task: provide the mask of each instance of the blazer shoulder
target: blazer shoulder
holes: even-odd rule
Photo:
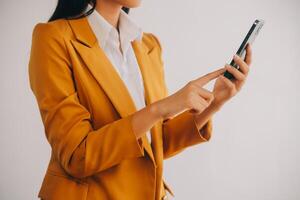
[[[33,29],[32,36],[30,55],[30,64],[34,63],[41,60],[41,58],[46,59],[50,58],[58,60],[62,60],[70,66],[70,59],[68,49],[66,43],[66,37],[68,37],[68,25],[67,21],[63,19],[57,20],[45,23],[40,22],[35,25]]]
[[[69,28],[68,25],[67,20],[65,19],[59,19],[49,22],[40,22],[34,25],[33,31],[32,33],[32,37],[38,37],[49,36],[53,38],[62,38],[66,36]]]

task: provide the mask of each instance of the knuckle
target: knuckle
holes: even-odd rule
[[[187,83],[187,88],[191,90],[194,89],[195,84],[195,80],[192,80]]]
[[[192,93],[193,93],[193,89],[191,87],[187,87],[186,92],[187,97],[188,96]]]
[[[244,74],[238,74],[237,78],[239,81],[243,81],[244,79]]]
[[[233,90],[234,86],[233,84],[228,84],[229,89],[232,90]]]
[[[196,80],[190,80],[188,83],[188,85],[194,85],[195,81]]]
[[[193,104],[193,95],[192,94],[188,94],[186,98],[185,97],[185,102],[187,106],[191,107]]]
[[[242,74],[242,81],[245,81],[246,77],[246,75],[244,74]]]
[[[235,89],[233,86],[230,91],[230,95],[233,96],[234,95],[236,90]]]

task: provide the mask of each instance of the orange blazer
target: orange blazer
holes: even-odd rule
[[[190,146],[208,141],[212,131],[212,123],[211,119],[198,131],[192,114],[186,111],[177,115],[171,119],[157,122],[151,129],[151,145],[145,134],[141,139],[136,139],[131,122],[133,115],[137,110],[131,97],[126,87],[99,45],[86,17],[83,18],[69,20],[61,19],[50,22],[36,24],[33,30],[29,65],[28,69],[31,89],[35,96],[43,123],[46,137],[51,147],[51,157],[38,196],[46,200],[158,200],[163,198],[167,191],[174,196],[172,191],[165,182],[163,176],[163,160],[173,156]],[[147,105],[166,97],[168,93],[164,76],[163,62],[161,56],[161,44],[153,33],[144,33],[142,42],[135,40],[132,44],[143,78]]]

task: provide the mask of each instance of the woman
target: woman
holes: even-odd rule
[[[163,160],[172,157],[186,148],[209,140],[212,132],[212,115],[240,90],[246,79],[251,61],[251,51],[248,45],[245,61],[238,57],[234,58],[241,70],[238,70],[228,65],[189,82],[183,88],[169,96],[165,82],[161,48],[158,38],[153,33],[143,33],[128,15],[129,8],[138,7],[140,0],[59,0],[57,7],[48,23],[39,23],[34,27],[29,67],[30,86],[37,100],[47,139],[52,149],[50,161],[39,194],[40,199],[53,200],[67,199],[78,200],[86,199],[93,200],[117,200],[121,199],[136,200],[147,199],[152,200],[167,199],[169,194],[174,195],[163,179]],[[202,88],[205,84],[215,79],[216,81],[212,92]],[[222,75],[227,69],[236,78],[231,81]]]

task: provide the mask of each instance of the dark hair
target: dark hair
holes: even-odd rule
[[[80,18],[90,15],[95,9],[96,5],[96,0],[58,0],[58,2],[56,8],[54,12],[48,21],[48,22],[63,18],[69,19],[73,19]],[[91,6],[92,4],[92,8],[86,12],[84,14],[84,12],[90,2]],[[125,7],[122,7],[122,8],[128,15],[129,11],[129,8]]]

